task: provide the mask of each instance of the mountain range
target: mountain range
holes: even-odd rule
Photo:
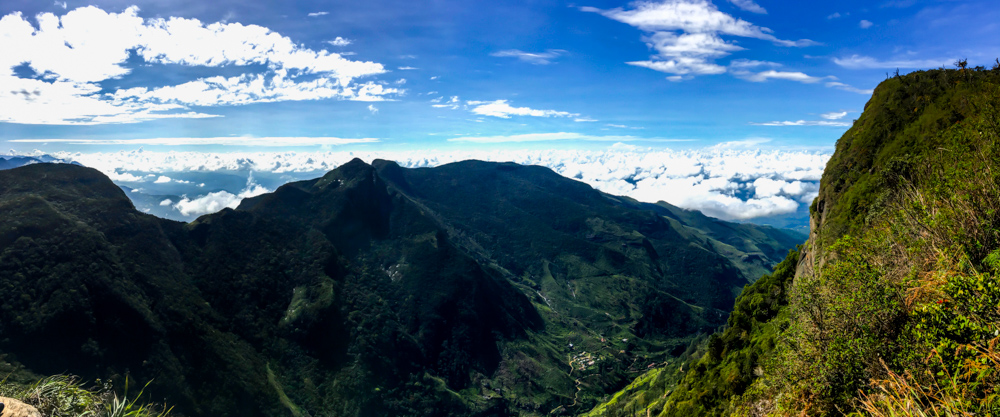
[[[354,160],[316,179],[292,183],[187,224],[138,212],[123,191],[97,170],[69,164],[32,164],[0,172],[0,369],[18,382],[65,371],[89,379],[151,381],[147,393],[176,406],[176,411],[191,416],[570,415],[585,412],[649,368],[682,365],[705,337],[724,322],[740,290],[776,265],[805,235],[770,227],[724,222],[662,203],[650,204],[605,194],[541,167],[469,161],[433,168],[405,169],[393,162]]]

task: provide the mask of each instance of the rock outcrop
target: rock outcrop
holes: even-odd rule
[[[0,397],[0,417],[42,417],[41,413],[36,408],[21,401],[15,399],[4,397]]]

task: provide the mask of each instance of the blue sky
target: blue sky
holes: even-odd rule
[[[492,149],[599,151],[618,143],[646,149],[684,151],[739,147],[745,151],[828,152],[887,73],[951,65],[956,59],[967,58],[972,65],[991,65],[1000,52],[1000,8],[990,1],[783,2],[742,0],[586,1],[366,1],[362,2],[132,1],[55,2],[7,0],[0,4],[0,145],[19,153],[124,153],[140,148],[154,152],[185,151],[189,153],[266,152],[474,152]]]

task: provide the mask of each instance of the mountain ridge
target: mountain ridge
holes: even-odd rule
[[[811,237],[768,275],[743,289],[725,326],[702,343],[685,367],[654,369],[586,415],[595,417],[715,415],[719,416],[854,415],[993,415],[999,412],[1000,358],[996,353],[1000,298],[1000,219],[996,218],[1000,204],[1000,181],[992,168],[1000,164],[1000,109],[995,102],[1000,93],[1000,62],[992,68],[967,68],[961,61],[958,69],[922,71],[891,77],[879,85],[858,120],[840,139],[822,177],[819,195],[811,206]]]
[[[186,224],[137,213],[122,190],[90,168],[37,164],[0,173],[0,271],[0,282],[11,296],[1,301],[0,352],[5,352],[6,369],[20,365],[36,373],[74,372],[86,377],[152,379],[151,391],[175,400],[182,412],[194,415],[276,415],[293,410],[351,415],[541,415],[553,408],[585,408],[651,362],[675,361],[698,333],[710,330],[721,320],[735,288],[750,280],[746,272],[770,262],[771,248],[792,244],[796,236],[774,229],[743,225],[702,231],[683,222],[683,211],[609,196],[544,168],[473,161],[430,169],[405,169],[389,161],[353,161],[316,179],[286,184],[271,193],[244,200],[237,208],[206,215]],[[61,345],[30,349],[44,340],[57,340],[65,334]],[[746,257],[750,266],[738,267],[732,262]]]

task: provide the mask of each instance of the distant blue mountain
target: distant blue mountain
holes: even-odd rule
[[[14,155],[12,156],[0,157],[0,170],[4,170],[37,163],[66,163],[83,166],[79,164],[79,163],[56,158],[49,155],[31,156],[22,156]]]

